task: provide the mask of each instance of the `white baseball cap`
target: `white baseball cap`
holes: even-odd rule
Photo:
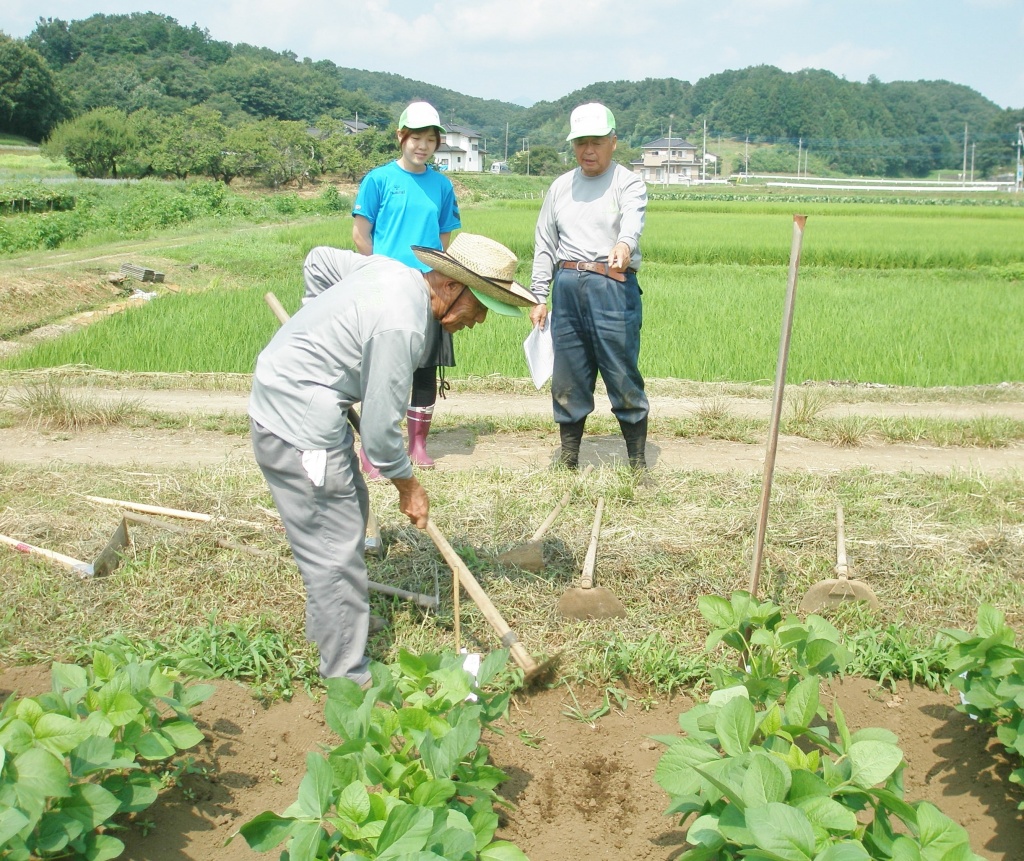
[[[572,111],[570,119],[570,133],[565,140],[570,141],[583,137],[602,137],[615,132],[615,119],[611,111],[603,105],[598,103],[588,103],[579,106]]]
[[[410,104],[401,114],[398,125],[399,128],[420,129],[431,127],[441,128],[441,121],[438,113],[434,107],[426,102],[418,101]]]

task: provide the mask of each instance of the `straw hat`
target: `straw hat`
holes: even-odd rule
[[[412,246],[413,252],[420,261],[446,276],[466,285],[487,308],[505,316],[518,316],[523,312],[519,309],[536,305],[538,300],[528,289],[514,281],[518,259],[513,252],[500,243],[480,235],[459,233],[446,251],[420,246]]]

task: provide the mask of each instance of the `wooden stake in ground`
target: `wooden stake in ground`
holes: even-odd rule
[[[773,476],[779,429],[795,297],[803,234],[807,216],[795,215],[793,222],[793,233],[787,286],[772,405],[772,409],[759,510],[751,569],[749,591],[752,596],[757,596]]]

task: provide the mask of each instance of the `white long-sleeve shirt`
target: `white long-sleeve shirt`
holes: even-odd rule
[[[348,407],[361,402],[361,442],[368,459],[388,478],[409,478],[413,472],[403,441],[400,424],[405,414],[414,370],[418,367],[425,347],[428,328],[437,326],[430,308],[430,293],[421,272],[384,256],[365,256],[349,251],[337,251],[333,259],[339,277],[337,283],[306,303],[279,330],[257,359],[248,413],[258,423],[302,452],[338,448],[345,438]]]
[[[644,226],[647,201],[646,183],[622,164],[614,163],[598,177],[587,177],[579,167],[559,177],[552,183],[542,205],[535,232],[535,248],[530,290],[543,302],[549,293],[557,261],[605,261],[616,242],[624,242],[631,251],[630,269],[639,269],[641,258],[639,240]]]

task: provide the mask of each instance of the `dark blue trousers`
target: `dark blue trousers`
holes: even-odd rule
[[[620,421],[630,424],[641,422],[649,413],[649,403],[644,390],[644,380],[638,369],[642,315],[641,293],[635,273],[626,273],[626,282],[619,282],[600,274],[568,269],[557,269],[553,285],[552,302],[554,361],[552,380],[553,415],[556,423],[565,424],[581,421],[594,410],[594,396],[597,373],[601,374],[607,390],[613,413]]]

